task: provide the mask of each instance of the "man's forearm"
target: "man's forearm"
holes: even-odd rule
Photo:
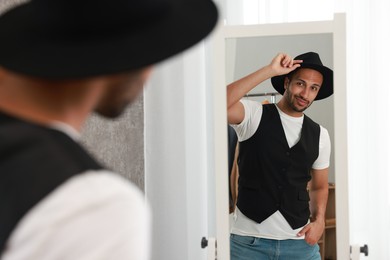
[[[310,208],[312,216],[312,220],[315,221],[321,221],[325,222],[325,218],[326,208],[328,197],[328,187],[323,187],[312,190],[310,190]]]

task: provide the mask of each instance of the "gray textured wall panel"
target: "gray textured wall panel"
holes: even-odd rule
[[[128,107],[124,114],[120,117],[114,120],[106,119],[96,115],[92,115],[87,121],[82,133],[82,142],[87,149],[98,159],[106,165],[110,169],[121,174],[136,184],[140,189],[144,190],[144,119],[143,96],[140,96],[132,105]]]

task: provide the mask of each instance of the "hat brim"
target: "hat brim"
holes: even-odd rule
[[[123,32],[115,37],[85,42],[71,41],[59,41],[38,33],[34,33],[34,26],[33,9],[30,3],[18,7],[1,17],[0,30],[3,36],[8,34],[8,40],[0,42],[0,65],[13,71],[33,76],[57,79],[79,78],[99,75],[119,73],[140,68],[157,63],[186,49],[200,41],[210,33],[216,24],[218,15],[217,9],[212,1],[186,0],[188,1],[174,1],[169,13],[160,19],[149,23],[140,30],[129,29],[129,32]]]
[[[313,69],[320,72],[323,76],[323,82],[319,91],[315,99],[315,100],[319,100],[324,99],[332,95],[333,93],[333,71],[325,66],[321,66],[317,64],[306,63],[302,63],[300,67],[297,69],[302,68],[308,68]],[[284,84],[285,79],[287,75],[286,73],[286,75],[282,75],[273,77],[271,78],[271,82],[276,91],[282,95],[283,95],[285,91]]]

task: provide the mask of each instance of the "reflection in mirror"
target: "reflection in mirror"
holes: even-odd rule
[[[319,54],[323,64],[333,70],[333,38],[331,33],[323,33],[321,34],[292,35],[233,38],[226,39],[225,45],[226,49],[226,81],[228,84],[244,77],[270,63],[277,53],[284,52],[294,57],[300,54],[308,52],[315,52]],[[333,96],[328,98],[314,102],[305,112],[305,114],[328,130],[330,139],[332,145],[334,142],[334,123]],[[229,128],[229,155],[230,205],[230,212],[233,212],[236,201],[237,191],[237,182],[239,173],[234,160],[237,156],[236,143],[236,137],[231,132],[231,128]],[[272,86],[270,78],[257,86],[249,92],[244,98],[262,103],[276,103],[282,98]],[[334,158],[333,145],[332,146],[329,169],[328,182],[333,184],[335,181]],[[231,217],[231,221],[237,217],[237,211]]]
[[[304,52],[313,51],[320,54],[322,62],[333,70],[333,41],[332,34],[323,34],[272,36],[236,38],[230,38],[226,40],[226,82],[231,83],[268,64],[277,53],[282,52],[287,53],[294,57]],[[304,112],[306,114],[328,130],[333,145],[334,141],[333,100],[333,96],[323,100],[315,101],[311,107]],[[260,102],[267,101],[276,103],[280,100],[281,96],[276,93],[275,100],[272,94],[276,92],[272,86],[270,80],[266,80],[248,93],[248,99],[255,100]],[[334,153],[332,149],[329,171],[329,182],[335,182],[334,169]],[[257,94],[269,93],[271,95],[257,96]]]

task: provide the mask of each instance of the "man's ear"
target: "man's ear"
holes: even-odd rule
[[[287,89],[290,82],[288,77],[285,77],[284,82],[284,89],[286,90]]]
[[[3,80],[6,74],[6,70],[4,68],[0,66],[0,80]]]

